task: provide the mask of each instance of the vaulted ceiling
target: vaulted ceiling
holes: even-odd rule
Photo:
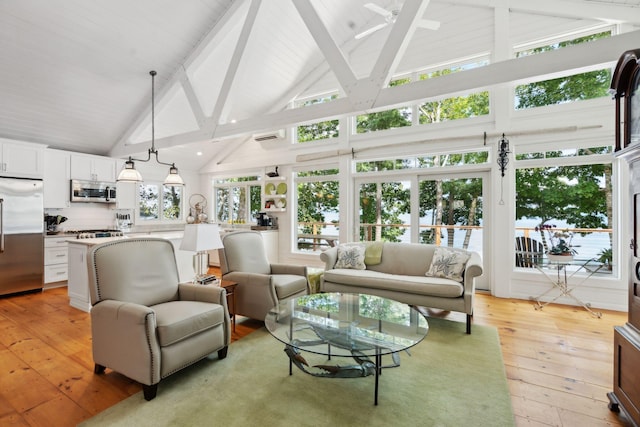
[[[155,145],[183,167],[196,171],[221,151],[228,151],[253,133],[318,119],[394,105],[480,85],[491,86],[499,81],[495,73],[516,73],[512,79],[526,79],[536,72],[554,73],[553,63],[538,67],[520,67],[508,63],[474,75],[474,83],[453,80],[439,84],[423,82],[410,90],[391,91],[386,87],[389,77],[465,58],[483,56],[493,60],[506,59],[510,48],[560,33],[576,33],[600,25],[620,24],[640,43],[639,33],[630,33],[640,28],[640,0],[405,0],[180,0],[22,0],[0,2],[0,137],[43,143],[55,148],[122,157],[146,151],[150,144],[150,70],[156,70]],[[295,110],[287,109],[293,99],[339,90],[340,98],[330,104]],[[368,3],[400,12],[390,25]],[[507,37],[501,57],[494,52],[501,36]],[[424,19],[439,22],[439,29],[425,28]],[[375,27],[380,29],[359,39],[354,36]],[[602,60],[612,61],[621,53],[616,50]]]

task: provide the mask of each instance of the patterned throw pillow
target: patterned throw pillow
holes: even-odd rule
[[[469,255],[463,252],[451,250],[443,247],[437,247],[434,254],[430,267],[425,276],[442,277],[460,282],[463,280],[462,275],[469,257]]]
[[[334,266],[337,269],[352,269],[363,270],[367,268],[364,262],[365,254],[365,247],[362,245],[338,245],[338,251],[337,260]]]

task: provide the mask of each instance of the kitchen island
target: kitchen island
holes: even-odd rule
[[[91,307],[88,281],[87,256],[91,247],[100,244],[112,241],[137,237],[149,237],[165,239],[171,241],[174,247],[180,282],[187,282],[192,280],[194,276],[193,263],[193,258],[194,252],[187,251],[183,251],[179,249],[183,236],[183,231],[168,231],[166,232],[131,233],[124,236],[77,239],[68,239],[68,281],[67,285],[70,305],[75,308],[88,312]]]

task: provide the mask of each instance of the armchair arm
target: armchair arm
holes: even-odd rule
[[[249,317],[256,319],[263,320],[265,312],[277,303],[277,295],[271,279],[272,276],[267,274],[251,273],[234,271],[224,275],[224,279],[234,281],[238,283],[235,292],[235,299],[237,314]]]
[[[93,342],[93,354],[94,362],[103,366],[111,368],[134,380],[146,385],[157,384],[160,380],[160,347],[155,334],[156,324],[155,312],[149,307],[137,304],[112,300],[103,300],[92,307],[90,311]]]
[[[214,303],[223,306],[225,317],[225,342],[229,345],[231,341],[231,334],[230,332],[231,324],[227,302],[226,293],[226,289],[220,286],[212,285],[203,285],[191,283],[179,283],[179,299],[183,301],[196,301]]]
[[[305,266],[286,264],[271,264],[271,274],[283,274],[298,275],[306,277],[307,275],[307,267]]]
[[[198,301],[215,303],[226,306],[226,289],[220,286],[212,285],[203,285],[191,283],[179,283],[179,299],[185,301]]]

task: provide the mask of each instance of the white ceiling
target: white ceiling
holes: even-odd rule
[[[284,111],[293,98],[341,89],[345,102],[337,105],[337,115],[372,108],[381,86],[375,80],[482,53],[490,54],[495,45],[497,7],[507,12],[510,44],[521,44],[562,32],[571,32],[599,25],[625,23],[634,27],[640,23],[640,0],[500,0],[408,0],[397,22],[361,40],[354,40],[355,34],[385,21],[363,5],[371,1],[389,10],[400,3],[396,0],[130,0],[4,0],[0,4],[0,137],[43,143],[56,148],[99,154],[125,155],[145,152],[150,146],[150,70],[156,70],[156,141],[162,155],[185,169],[197,170],[220,150],[231,148],[252,133],[269,127],[271,115]],[[419,16],[442,23],[437,31],[416,27]],[[277,124],[308,120],[310,116],[290,114]],[[316,110],[314,117],[328,117],[332,111]]]

